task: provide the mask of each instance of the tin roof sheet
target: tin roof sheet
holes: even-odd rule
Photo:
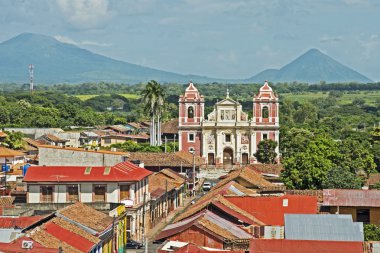
[[[357,241],[364,242],[363,224],[360,222],[352,222],[352,215],[314,214],[316,215],[308,214],[285,214],[285,238],[292,240],[310,240],[333,241]]]
[[[376,207],[380,207],[380,190],[359,190],[337,189],[323,189],[323,206],[355,206]]]

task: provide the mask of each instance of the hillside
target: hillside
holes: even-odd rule
[[[210,78],[193,75],[182,75],[141,66],[125,62],[115,60],[89,51],[70,44],[62,43],[51,37],[42,35],[28,33],[24,33],[15,37],[0,44],[0,72],[1,82],[27,83],[29,79],[28,68],[29,64],[34,64],[35,70],[35,79],[36,83],[54,83],[65,82],[70,83],[93,82],[98,82],[102,81],[132,83],[143,82],[148,81],[153,79],[162,82],[187,82],[192,79],[196,82],[216,81]]]
[[[324,81],[328,83],[337,82],[359,82],[363,83],[372,82],[370,79],[350,68],[342,64],[325,54],[316,49],[311,49],[293,61],[278,70],[272,69],[265,70],[248,79],[250,82],[261,82],[264,80],[269,80],[272,82],[290,82],[295,81],[311,83],[319,83],[320,81]]]

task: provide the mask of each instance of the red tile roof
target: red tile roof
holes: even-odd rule
[[[19,151],[14,150],[3,147],[0,147],[0,157],[10,157],[8,158],[13,157],[24,156],[25,154]]]
[[[91,242],[85,238],[72,232],[61,227],[57,225],[52,222],[49,222],[44,225],[45,231],[58,239],[83,252],[89,252],[95,244]]]
[[[15,228],[25,228],[38,221],[44,218],[44,216],[29,216],[31,217],[26,216],[24,217],[0,217],[0,228],[4,229]]]
[[[323,206],[355,206],[376,207],[380,207],[380,190],[357,190],[335,189],[323,189]]]
[[[32,166],[28,168],[24,181],[27,182],[98,182],[116,182],[139,181],[153,173],[130,162],[126,161],[111,167],[99,166],[101,167],[69,166]],[[109,169],[109,173],[105,172]]]
[[[291,214],[317,214],[317,198],[313,196],[289,195],[285,196],[256,197],[248,196],[224,196],[227,200],[235,205],[251,214],[256,218],[263,222],[267,225],[275,225],[284,226],[284,214],[288,213]]]
[[[252,239],[250,245],[250,253],[271,253],[275,252],[288,253],[346,253],[363,253],[363,246],[362,242],[331,241],[322,241],[300,240],[294,240],[272,239]]]

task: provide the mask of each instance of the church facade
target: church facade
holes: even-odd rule
[[[255,156],[259,142],[266,139],[270,139],[279,143],[279,100],[266,81],[257,94],[253,97],[252,112],[249,114],[243,111],[240,103],[230,98],[227,90],[226,98],[214,105],[214,110],[205,117],[204,112],[204,98],[191,81],[184,94],[179,97],[179,149],[185,151],[194,152],[203,158],[205,164],[218,166],[222,165],[245,164],[257,163]],[[279,154],[279,149],[277,144],[276,153]]]

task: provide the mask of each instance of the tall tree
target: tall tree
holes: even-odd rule
[[[267,139],[259,142],[257,152],[254,154],[257,159],[260,163],[270,164],[274,164],[277,156],[277,154],[275,151],[275,150],[277,146],[277,142],[269,139]]]
[[[151,80],[146,86],[144,90],[141,93],[143,100],[145,104],[145,111],[149,114],[151,118],[150,137],[150,142],[152,146],[161,145],[161,124],[160,124],[164,106],[164,100],[165,94],[164,90],[160,84],[153,80]]]

